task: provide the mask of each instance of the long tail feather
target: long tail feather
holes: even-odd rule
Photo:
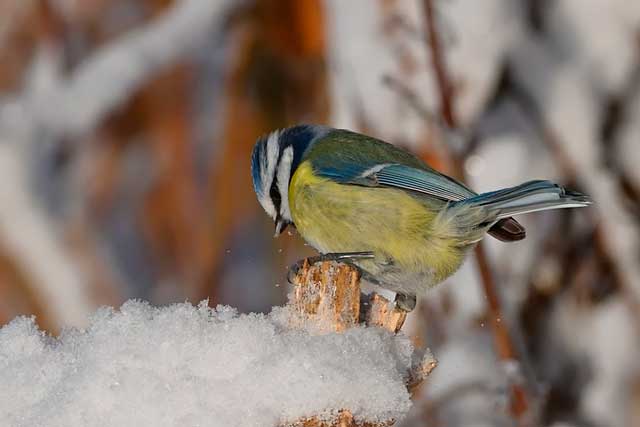
[[[495,215],[497,220],[515,215],[532,212],[553,209],[581,207],[590,205],[591,201],[588,196],[569,190],[549,181],[538,180],[530,181],[514,187],[482,194],[463,200],[462,203],[485,207],[488,211]]]

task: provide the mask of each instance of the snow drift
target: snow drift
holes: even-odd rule
[[[86,330],[67,329],[57,339],[39,331],[34,318],[20,317],[0,329],[0,418],[3,426],[274,426],[280,423],[315,414],[329,415],[342,408],[349,408],[357,418],[366,415],[368,419],[401,418],[410,408],[410,397],[402,380],[410,368],[413,348],[406,336],[392,334],[382,329],[359,327],[340,333],[319,334],[289,327],[289,309],[277,308],[268,315],[255,314],[241,315],[229,307],[208,308],[205,303],[195,306],[186,303],[157,308],[143,302],[129,301],[118,310],[103,307],[94,316]]]

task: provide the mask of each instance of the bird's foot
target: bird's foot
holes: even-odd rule
[[[359,276],[362,276],[362,270],[352,262],[357,260],[366,259],[373,259],[374,255],[373,252],[367,251],[361,252],[329,253],[302,259],[296,262],[296,263],[289,267],[287,277],[288,283],[293,283],[293,279],[304,266],[306,262],[308,266],[319,262],[330,261],[337,261],[346,263],[357,269]]]
[[[410,295],[401,293],[397,293],[395,299],[395,303],[396,307],[408,313],[415,309],[416,305],[416,295]]]

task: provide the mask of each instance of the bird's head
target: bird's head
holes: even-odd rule
[[[328,132],[329,128],[316,125],[300,125],[275,131],[258,139],[253,149],[251,166],[254,189],[259,202],[267,213],[275,221],[275,236],[279,235],[288,225],[293,223],[288,198],[288,189],[290,180],[301,161],[303,154],[314,141]]]

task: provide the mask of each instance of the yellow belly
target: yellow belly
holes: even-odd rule
[[[289,202],[293,220],[298,231],[307,242],[323,253],[338,252],[373,251],[376,256],[375,262],[361,262],[361,267],[374,275],[395,269],[397,278],[414,276],[431,283],[411,284],[410,287],[428,287],[439,283],[458,269],[464,256],[464,249],[453,237],[456,233],[449,229],[453,221],[442,221],[438,214],[445,204],[436,201],[429,203],[400,190],[384,188],[374,188],[340,184],[314,175],[310,163],[303,162],[292,177],[289,189]],[[393,287],[406,287],[403,283]],[[385,269],[386,264],[394,267]]]

